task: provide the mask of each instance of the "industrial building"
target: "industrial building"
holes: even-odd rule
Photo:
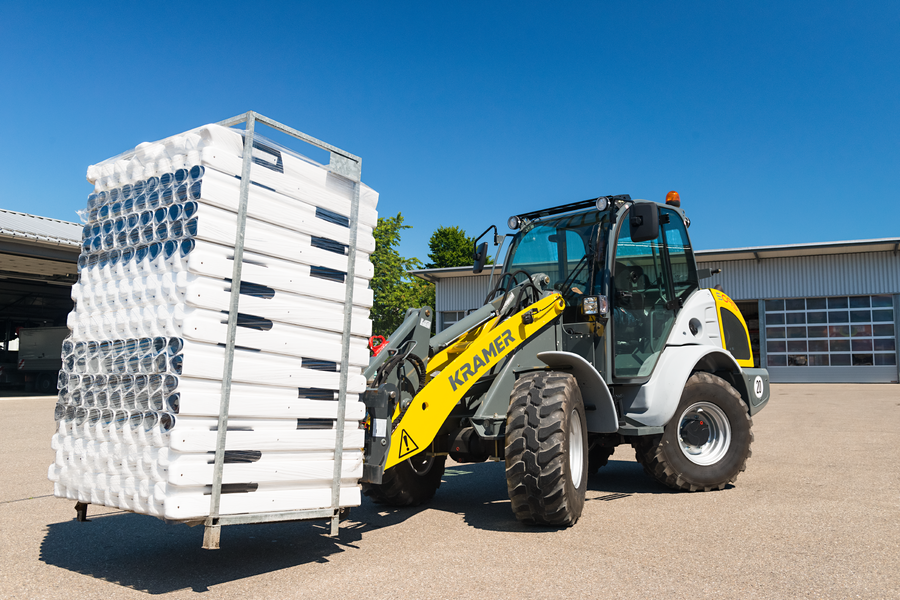
[[[701,283],[708,288],[718,285],[737,303],[745,318],[750,332],[755,364],[768,368],[772,382],[900,382],[897,334],[900,329],[900,238],[695,251],[698,268],[722,271]],[[470,267],[412,270],[413,275],[436,284],[437,328],[442,330],[463,317],[468,311],[481,306],[490,287],[491,269],[475,276]]]
[[[23,328],[48,328],[65,326],[68,313],[72,310],[71,287],[77,279],[77,262],[81,248],[82,225],[69,222],[0,209],[0,385],[18,385],[24,383],[41,391],[56,393],[56,376],[53,370],[59,368],[59,349],[46,361],[30,361],[26,365],[19,355],[18,332]]]
[[[698,267],[722,271],[701,283],[709,288],[718,285],[738,303],[750,330],[755,364],[768,367],[773,382],[900,382],[900,347],[896,341],[900,325],[900,238],[695,251]],[[0,209],[0,384],[10,381],[10,372],[17,369],[16,332],[19,328],[63,326],[73,306],[69,290],[77,278],[77,262],[81,247],[81,224]],[[470,267],[416,270],[411,273],[436,285],[437,328],[441,331],[482,304],[490,286],[491,268],[476,276]]]

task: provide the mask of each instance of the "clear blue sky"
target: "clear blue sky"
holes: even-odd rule
[[[429,235],[439,225],[459,225],[473,235],[515,213],[617,192],[660,201],[670,189],[677,190],[691,219],[694,245],[701,249],[900,236],[900,4],[896,2],[452,2],[91,3],[5,1],[0,12],[0,107],[5,120],[0,148],[0,207],[74,221],[91,188],[85,181],[85,167],[137,145],[253,109],[363,157],[363,179],[381,193],[380,215],[402,213],[409,225],[400,251],[425,260]]]

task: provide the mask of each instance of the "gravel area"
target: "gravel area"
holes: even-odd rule
[[[900,385],[773,385],[773,399],[754,420],[753,456],[734,486],[712,493],[673,493],[651,481],[635,461],[630,447],[619,447],[608,465],[590,479],[585,513],[573,528],[558,530],[520,526],[510,512],[502,464],[451,465],[432,504],[414,509],[384,509],[365,500],[342,525],[340,538],[328,538],[324,521],[223,527],[221,551],[201,550],[202,527],[167,525],[157,519],[91,506],[89,524],[74,521],[73,501],[54,498],[45,474],[53,456],[48,444],[54,429],[52,398],[0,398],[0,572],[0,598],[127,598],[160,595],[173,598],[395,598],[403,600],[467,597],[526,598],[900,598]]]

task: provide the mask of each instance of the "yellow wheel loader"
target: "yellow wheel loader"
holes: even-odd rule
[[[753,437],[751,419],[769,400],[768,371],[754,366],[747,327],[735,303],[719,290],[702,288],[701,281],[711,273],[698,271],[688,234],[689,220],[676,202],[667,206],[618,194],[512,216],[507,224],[514,232],[501,272],[479,309],[432,338],[432,308],[412,309],[365,372],[369,386],[363,397],[368,410],[363,489],[374,501],[397,506],[422,504],[439,488],[447,455],[459,463],[505,460],[508,489],[514,515],[523,522],[556,526],[572,526],[582,513],[588,474],[603,466],[617,445],[630,444],[647,473],[668,487],[688,491],[722,490],[745,469]],[[476,241],[474,270],[481,273],[487,260],[488,244]],[[494,244],[502,248],[504,239],[493,226],[494,236]]]

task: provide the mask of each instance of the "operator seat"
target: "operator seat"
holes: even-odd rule
[[[626,310],[632,311],[644,308],[641,296],[635,297],[635,290],[638,282],[642,280],[644,276],[643,269],[637,265],[629,265],[625,263],[617,261],[614,279],[616,305]]]
[[[614,300],[614,315],[616,331],[616,343],[622,347],[630,349],[628,353],[632,353],[642,349],[649,334],[647,330],[649,325],[644,312],[644,302],[643,291],[647,287],[643,284],[646,278],[642,267],[617,261],[613,280],[615,289]]]

